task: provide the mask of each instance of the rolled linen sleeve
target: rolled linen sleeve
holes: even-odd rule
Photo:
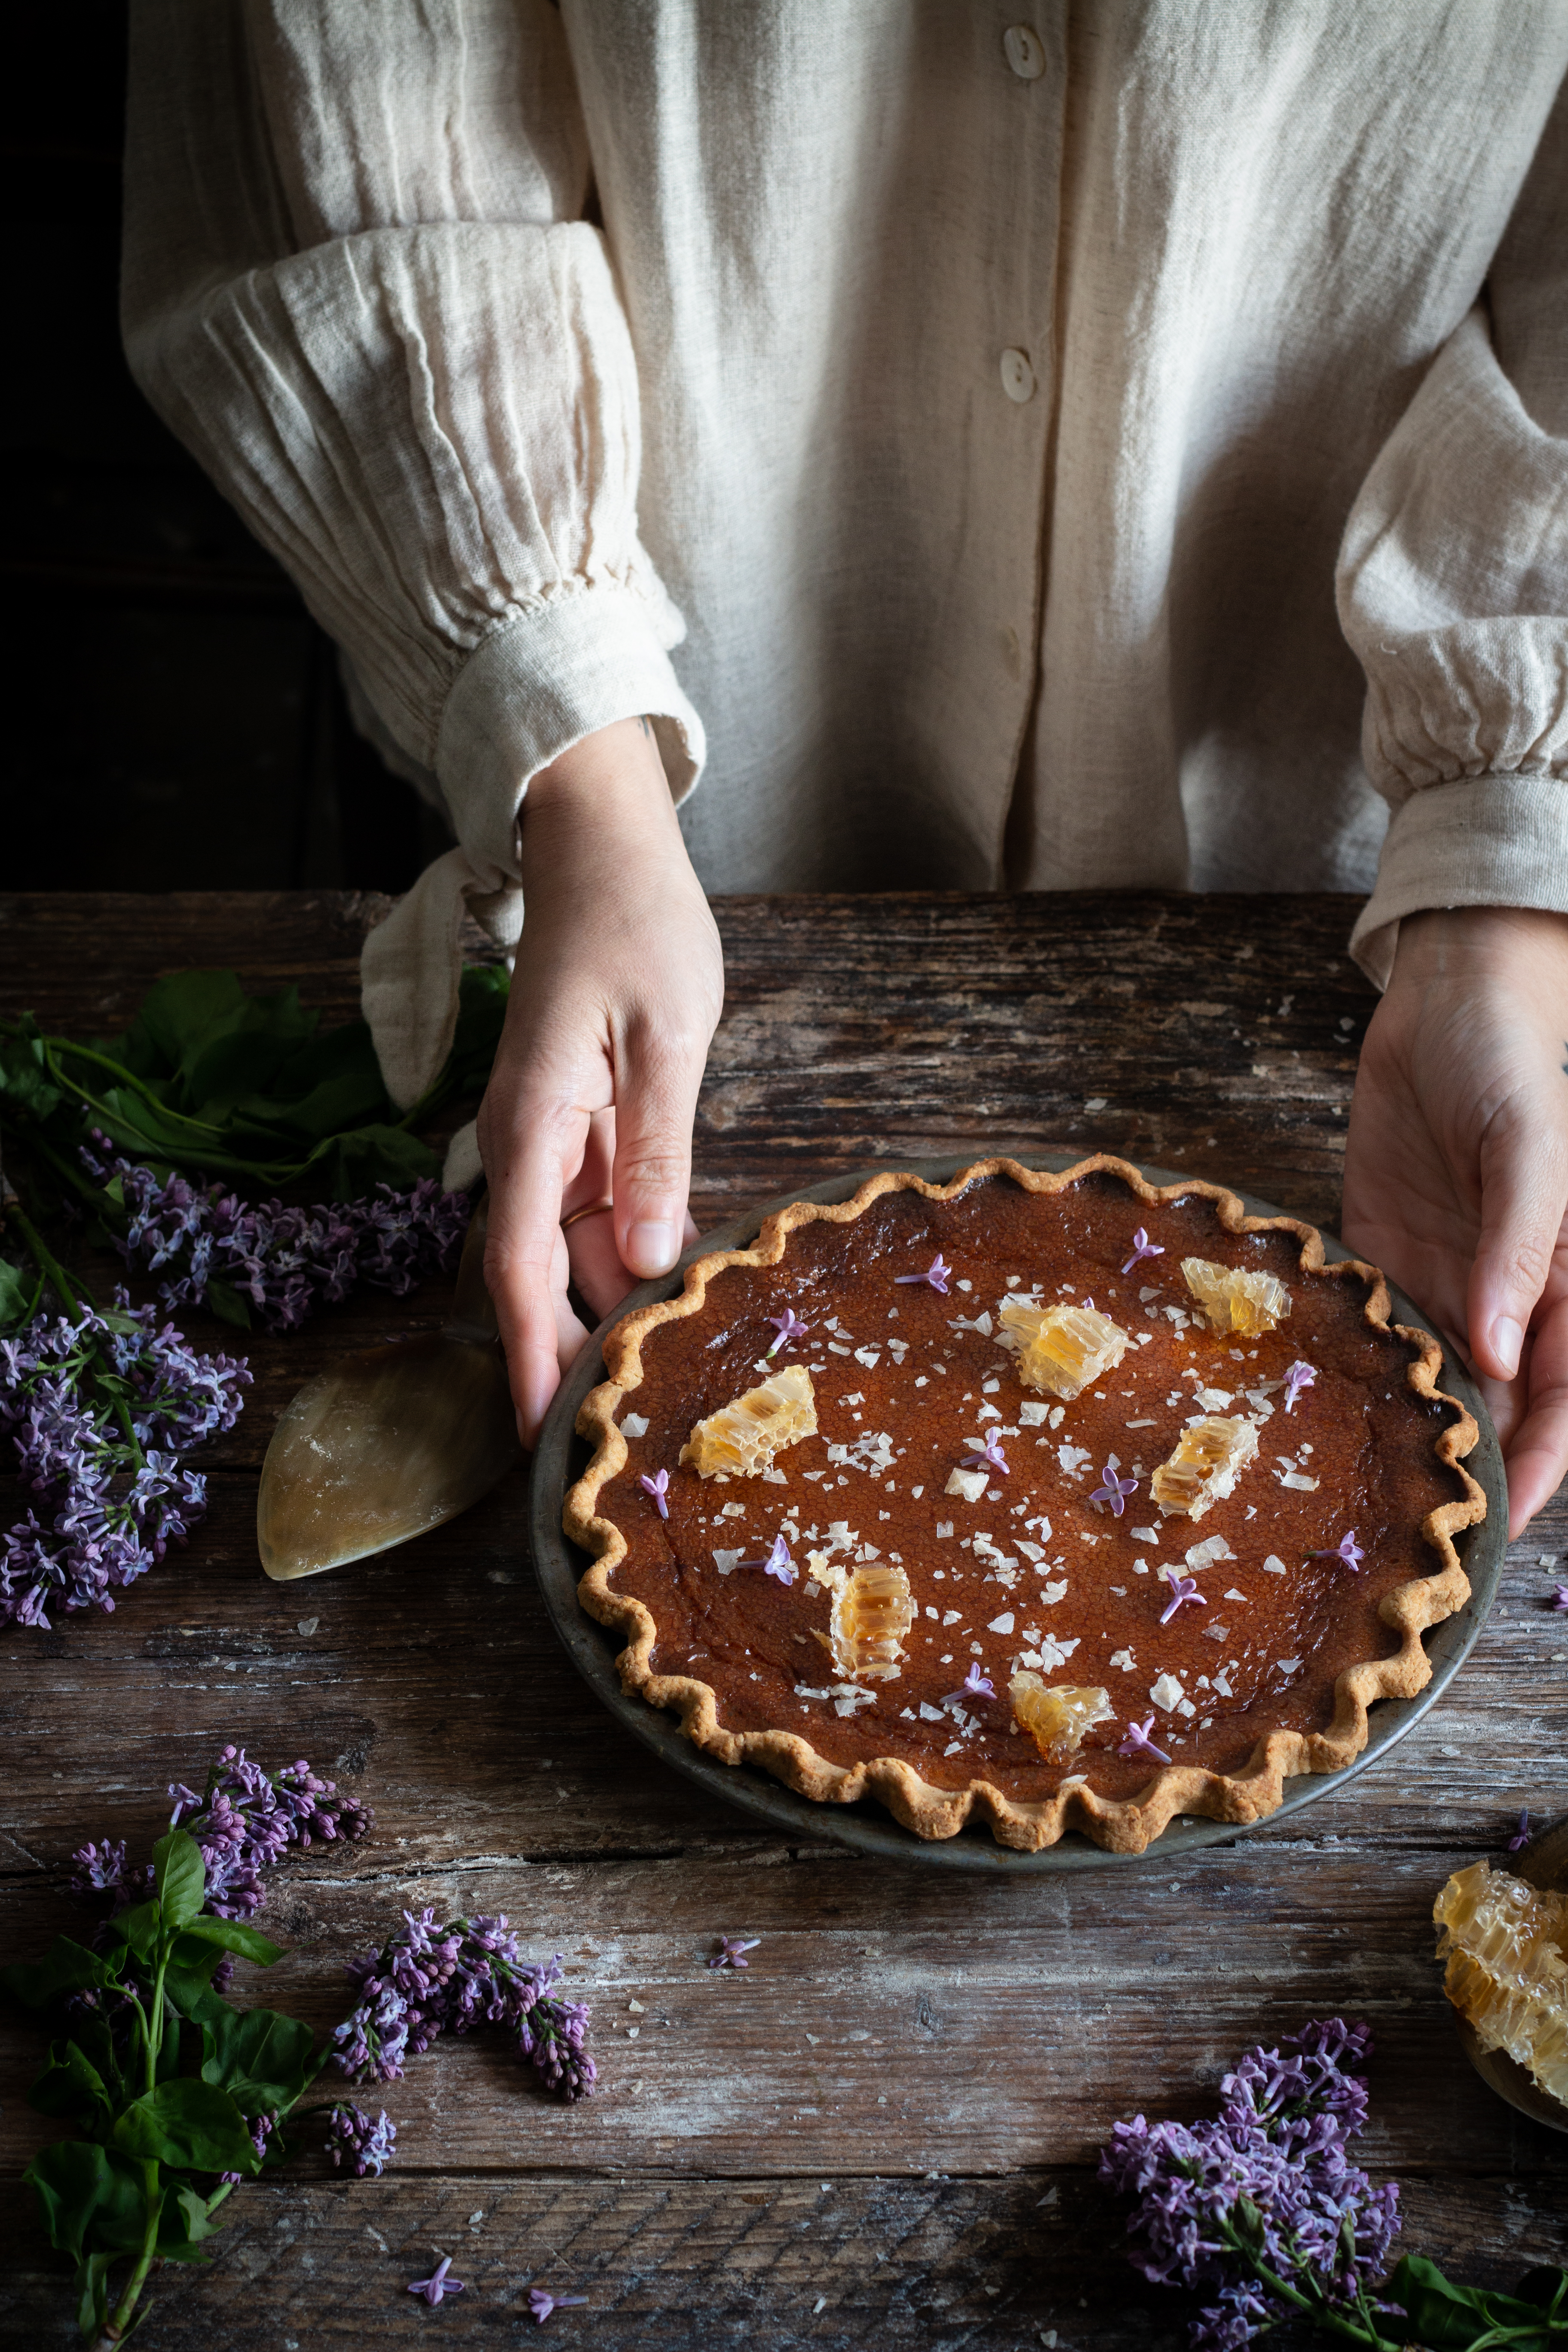
[[[1559,100],[1479,304],[1443,347],[1373,467],[1348,521],[1337,573],[1341,623],[1367,676],[1363,748],[1370,778],[1393,812],[1373,894],[1353,930],[1352,951],[1377,985],[1387,984],[1402,917],[1429,908],[1472,904],[1568,909],[1568,89]]]
[[[630,336],[601,234],[579,217],[590,182],[585,136],[559,15],[542,0],[379,0],[375,10],[303,8],[286,0],[145,0],[133,13],[123,309],[127,351],[142,389],[298,582],[310,609],[347,652],[365,697],[398,747],[437,777],[479,898],[516,883],[516,812],[531,776],[586,733],[621,718],[649,716],[678,798],[700,770],[703,733],[668,659],[685,632],[638,539],[639,394]]]

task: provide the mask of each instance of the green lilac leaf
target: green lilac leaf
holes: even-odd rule
[[[312,2029],[298,2020],[267,2009],[256,2009],[241,2013],[227,2008],[224,2016],[204,2024],[205,2058],[201,2072],[204,2081],[226,2088],[245,2114],[252,2115],[291,2105],[318,2070]]]
[[[1549,2338],[1541,2305],[1500,2293],[1456,2284],[1425,2256],[1405,2255],[1382,2292],[1404,2310],[1411,2336],[1431,2352],[1465,2352],[1500,2328],[1527,2331],[1510,2337],[1512,2352],[1547,2352]]]
[[[245,1923],[205,1916],[185,1922],[184,1933],[238,1955],[264,1966],[273,1965],[284,1956],[283,1950]]]
[[[123,2112],[114,2126],[113,2146],[129,2156],[185,2168],[252,2174],[258,2168],[258,2158],[241,2111],[227,2093],[197,2078],[183,2077],[163,2083]]]
[[[153,1847],[155,1885],[166,1928],[184,1928],[200,1914],[205,1890],[205,1867],[199,1847],[184,1830],[172,1829]]]
[[[103,2077],[76,2042],[61,2040],[50,2044],[47,2064],[27,2093],[27,2103],[37,2113],[96,2134],[106,2126],[112,2115],[112,2103]]]
[[[219,1319],[239,1328],[248,1328],[252,1323],[249,1304],[240,1292],[220,1278],[209,1275],[206,1281],[205,1303],[209,1310]]]
[[[156,1900],[150,1900],[120,1913],[109,1924],[107,1931],[110,1937],[128,1945],[138,1957],[143,1959],[150,1959],[157,1941],[161,1922],[160,1906]]]
[[[118,1982],[118,1972],[107,1959],[63,1936],[57,1937],[41,1961],[15,1963],[0,1970],[0,1990],[28,2009],[43,2009],[76,1991],[107,1987]]]
[[[178,1968],[172,1959],[164,1973],[165,1998],[179,2016],[197,2024],[206,2024],[229,2006],[210,1987],[209,1976],[222,1956],[216,1947],[207,1947],[208,1959],[195,1969]]]
[[[37,2193],[51,2244],[79,2262],[97,2246],[116,2252],[135,2250],[142,2243],[148,2212],[142,2168],[116,2150],[90,2143],[62,2140],[42,2150],[22,2176]]]
[[[0,1259],[0,1328],[4,1328],[22,1319],[32,1298],[34,1286],[31,1277],[7,1260]]]

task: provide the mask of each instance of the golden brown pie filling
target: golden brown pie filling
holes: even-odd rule
[[[581,1586],[585,1607],[632,1637],[620,1663],[626,1686],[680,1711],[687,1732],[716,1756],[761,1763],[806,1794],[840,1802],[873,1793],[922,1836],[950,1836],[975,1811],[1006,1844],[1038,1847],[1071,1827],[1136,1852],[1178,1811],[1244,1822],[1277,1806],[1286,1773],[1336,1769],[1365,1745],[1367,1704],[1428,1679],[1419,1635],[1468,1596],[1451,1533],[1485,1515],[1484,1496],[1461,1466],[1476,1424],[1432,1386],[1441,1352],[1426,1334],[1389,1329],[1382,1277],[1362,1265],[1323,1267],[1316,1233],[1293,1222],[1246,1220],[1235,1196],[1198,1183],[1155,1192],[1122,1162],[1096,1160],[1057,1178],[989,1161],[942,1189],[886,1176],[831,1210],[803,1202],[769,1223],[755,1248],[700,1261],[679,1298],[626,1318],[605,1349],[610,1378],[586,1402],[578,1426],[598,1450],[567,1502],[567,1530],[598,1558]]]

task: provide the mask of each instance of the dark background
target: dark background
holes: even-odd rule
[[[336,886],[400,891],[450,839],[440,821],[352,730],[331,647],[291,584],[136,391],[119,344],[118,284],[127,11],[124,0],[72,0],[21,12],[7,24],[7,89],[0,100],[0,215],[8,228],[5,306],[12,332],[0,403],[0,451],[10,495],[0,516],[0,569],[7,610],[9,756],[0,877],[5,887],[150,890]]]

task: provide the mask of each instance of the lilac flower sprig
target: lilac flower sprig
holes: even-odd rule
[[[196,1355],[172,1324],[159,1328],[154,1307],[132,1308],[121,1289],[106,1313],[77,1301],[61,1275],[55,1284],[68,1297],[68,1313],[38,1316],[0,1344],[0,1434],[10,1436],[27,1509],[24,1517],[0,1536],[0,1622],[47,1630],[50,1611],[113,1610],[115,1595],[152,1568],[205,1517],[205,1481],[180,1465],[180,1453],[235,1425],[251,1377],[243,1360]]]
[[[1253,2048],[1222,2081],[1220,2116],[1194,2124],[1118,2122],[1100,2160],[1100,2181],[1139,2200],[1127,2227],[1139,2246],[1129,2259],[1151,2281],[1219,2291],[1191,2330],[1194,2352],[1238,2352],[1260,2332],[1298,2315],[1377,2352],[1391,2343],[1379,2327],[1373,2292],[1399,2225],[1397,2186],[1378,2189],[1346,2157],[1346,2144],[1365,2124],[1365,2078],[1345,2071],[1371,2053],[1369,2029],[1331,2019],[1311,2022],[1279,2050]]]
[[[525,1960],[505,1916],[457,1917],[443,1927],[427,1907],[417,1916],[405,1911],[405,1928],[378,1951],[348,1965],[348,1973],[362,1999],[351,2016],[334,2030],[333,2063],[353,2081],[385,2082],[401,2077],[405,2057],[425,2052],[442,2032],[463,2033],[483,2023],[499,2025],[510,2035],[546,2088],[568,2103],[591,2094],[597,2070],[586,2046],[589,2009],[554,1997],[563,1969],[559,1954],[547,1965]]]
[[[127,1230],[115,1243],[129,1265],[153,1275],[167,1270],[158,1293],[166,1307],[206,1304],[215,1282],[244,1299],[268,1330],[295,1329],[322,1305],[342,1302],[360,1282],[404,1296],[429,1274],[450,1267],[467,1229],[471,1208],[467,1194],[444,1192],[432,1178],[404,1193],[383,1182],[369,1198],[349,1202],[289,1208],[277,1199],[251,1206],[216,1184],[194,1184],[176,1172],[162,1182],[153,1171],[117,1154],[108,1139],[94,1130],[95,1150],[81,1147],[82,1164],[124,1210]]]
[[[225,1746],[200,1794],[181,1783],[170,1785],[175,1802],[170,1826],[184,1828],[196,1841],[207,1870],[207,1907],[218,1917],[247,1918],[262,1906],[261,1873],[274,1866],[291,1845],[307,1851],[314,1843],[359,1840],[374,1827],[374,1812],[353,1796],[339,1796],[334,1783],[316,1776],[304,1758],[271,1775],[247,1759],[244,1748]]]

